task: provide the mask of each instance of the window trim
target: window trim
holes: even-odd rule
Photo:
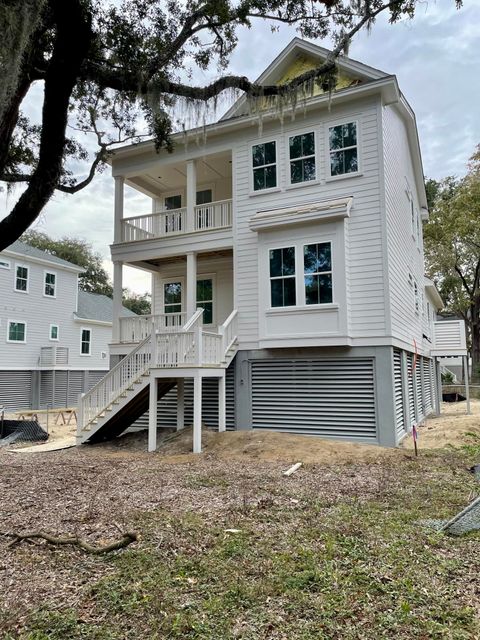
[[[181,283],[181,307],[179,313],[183,313],[185,308],[185,276],[177,277],[173,276],[169,278],[165,278],[161,280],[161,297],[160,295],[162,312],[160,313],[165,314],[165,285],[177,282]],[[168,312],[171,313],[176,313],[174,312]]]
[[[318,131],[314,126],[311,129],[307,130],[303,129],[296,132],[291,131],[286,134],[285,143],[285,147],[287,166],[287,188],[297,188],[301,186],[306,186],[320,183],[319,171],[320,167],[319,150],[319,138]],[[313,157],[315,161],[315,180],[304,181],[293,183],[291,181],[291,161],[307,159]],[[305,135],[313,132],[314,138],[314,154],[312,155],[299,157],[292,160],[290,157],[290,138]]]
[[[15,263],[14,278],[14,291],[17,292],[24,294],[28,294],[29,292],[30,276],[30,266],[24,263]],[[19,289],[17,289],[17,270],[20,266],[20,268],[25,268],[27,271],[26,284],[26,288],[25,290]]]
[[[292,244],[291,241],[287,243],[273,246],[268,246],[266,253],[267,269],[266,271],[268,279],[268,290],[269,298],[267,311],[294,309],[298,307],[301,302],[299,298],[298,284],[297,280],[299,267],[297,246],[295,242]],[[270,251],[282,249],[286,249],[289,248],[293,248],[295,252],[295,274],[292,276],[278,276],[270,277]],[[276,307],[272,306],[271,281],[286,278],[293,278],[295,281],[295,304]]]
[[[260,194],[271,193],[278,191],[281,191],[281,178],[280,174],[281,154],[281,140],[276,136],[271,136],[250,142],[249,147],[249,156],[248,160],[249,166],[249,196],[256,196]],[[275,142],[276,158],[276,162],[267,165],[263,165],[260,167],[253,167],[253,147],[262,144],[266,144],[270,142]],[[254,181],[253,177],[254,173],[254,168],[257,169],[267,166],[272,166],[276,165],[276,186],[258,190],[254,190]]]
[[[80,327],[80,344],[79,355],[82,357],[91,357],[92,353],[92,332],[91,328],[87,327]],[[82,353],[82,343],[84,342],[82,338],[83,336],[83,331],[88,331],[90,336],[89,343],[89,352],[87,353]]]
[[[27,344],[27,322],[23,320],[7,319],[7,325],[6,342],[13,344]],[[24,340],[12,340],[9,338],[10,332],[10,324],[24,324]]]
[[[326,166],[325,177],[325,182],[345,179],[362,175],[362,168],[361,157],[362,153],[361,146],[361,123],[359,117],[353,117],[334,121],[326,122],[324,126],[325,152],[325,162]],[[330,155],[331,157],[329,138],[329,129],[342,125],[350,124],[352,123],[356,124],[357,142],[356,146],[357,150],[357,170],[358,171],[335,175],[331,175]],[[335,150],[336,151],[340,151],[346,149],[354,148],[353,146]]]
[[[205,274],[197,274],[196,283],[201,280],[208,280],[208,279],[212,281],[212,322],[207,324],[203,322],[204,326],[211,327],[216,325],[216,277],[215,279],[216,274],[205,273]],[[196,309],[202,308],[198,306],[198,301],[195,295]]]
[[[49,329],[49,340],[58,342],[59,340],[59,325],[55,324],[50,324]],[[57,328],[57,337],[55,338],[52,337],[52,328],[55,327]]]
[[[43,282],[43,295],[45,298],[54,299],[57,297],[57,287],[58,277],[57,272],[56,272],[52,270],[44,270],[43,275],[44,275]],[[53,287],[54,289],[54,294],[50,295],[46,293],[46,288],[47,284],[46,279],[47,274],[49,275],[53,275],[55,278],[55,283]]]
[[[302,280],[303,290],[303,305],[309,308],[317,309],[325,307],[325,305],[332,305],[336,304],[335,299],[335,290],[334,265],[334,243],[331,239],[319,241],[315,240],[306,244],[302,244],[302,274],[303,282]],[[313,304],[307,304],[306,300],[305,281],[305,267],[303,259],[304,255],[304,248],[310,244],[330,244],[330,253],[331,263],[329,271],[319,272],[310,275],[330,274],[332,283],[332,301],[323,303],[321,302]]]

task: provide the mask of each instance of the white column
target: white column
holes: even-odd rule
[[[150,377],[149,400],[149,416],[148,439],[148,452],[152,452],[156,450],[157,442],[157,416],[158,384],[158,380],[153,376]]]
[[[124,178],[121,176],[115,176],[114,181],[114,243],[121,242],[122,240],[122,231],[121,222],[123,217],[124,203]]]
[[[184,428],[184,379],[180,377],[177,381],[177,431]]]
[[[218,429],[220,433],[226,431],[226,399],[225,374],[219,378],[218,387]]]
[[[202,378],[199,372],[197,372],[194,378],[194,411],[193,434],[193,453],[201,453],[201,443],[202,409]]]
[[[112,336],[112,342],[119,342],[120,338],[120,323],[119,319],[122,314],[123,275],[123,262],[119,261],[114,261],[113,276],[113,313]]]
[[[468,360],[468,356],[463,356],[464,374],[465,392],[467,407],[467,415],[471,414],[470,402],[469,381]]]
[[[189,252],[187,255],[187,271],[186,294],[186,306],[187,320],[196,312],[196,290],[197,268],[197,258],[195,252]]]
[[[187,204],[186,202],[187,210],[187,231],[191,232],[195,230],[194,219],[194,209],[196,202],[196,192],[197,188],[196,183],[196,165],[195,160],[189,160],[187,163],[187,187],[186,192]]]

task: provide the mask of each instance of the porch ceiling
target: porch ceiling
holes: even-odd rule
[[[136,268],[146,269],[150,266],[153,271],[157,271],[160,267],[173,264],[186,264],[186,255],[178,255],[172,257],[155,259],[143,261],[141,263],[133,262],[129,262],[127,266],[138,267]],[[217,251],[198,252],[197,256],[198,262],[227,258],[233,258],[233,250],[219,250]]]

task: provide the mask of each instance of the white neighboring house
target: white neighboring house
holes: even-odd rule
[[[266,100],[254,109],[244,96],[216,123],[174,136],[175,152],[156,151],[152,141],[123,147],[115,152],[111,161],[115,187],[114,241],[111,250],[114,267],[114,322],[111,354],[116,366],[82,402],[78,442],[114,437],[149,408],[149,450],[155,449],[157,428],[194,423],[194,451],[201,450],[201,423],[221,429],[270,429],[395,446],[411,428],[438,407],[438,368],[434,358],[446,351],[466,355],[464,324],[438,329],[435,316],[442,303],[432,283],[424,280],[422,223],[428,216],[421,157],[414,113],[399,88],[396,77],[342,56],[336,90],[330,95],[315,85],[279,110]],[[256,81],[265,85],[283,82],[319,65],[330,52],[296,37]],[[122,271],[124,264],[152,272],[152,317],[124,318],[121,310]],[[152,198],[152,211],[124,211],[124,184]]]
[[[83,271],[80,267],[23,243],[15,242],[0,254],[0,403],[8,411],[33,408],[76,406],[79,394],[87,391],[102,378],[108,369],[108,352],[112,331],[112,300],[105,296],[78,291],[78,275]],[[122,315],[136,315],[123,308]]]

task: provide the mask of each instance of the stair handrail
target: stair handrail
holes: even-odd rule
[[[182,328],[182,331],[189,331],[193,330],[195,326],[199,324],[199,320],[201,320],[203,316],[204,310],[203,308],[197,308],[197,309],[194,314],[190,317]]]
[[[80,429],[83,429],[110,405],[114,398],[110,398],[100,409],[92,416],[85,411],[88,400],[102,389],[106,387],[108,381],[113,379],[119,371],[130,363],[138,352],[142,350],[151,340],[151,335],[149,335],[133,349],[111,369],[107,372],[103,378],[97,383],[86,393],[82,397],[79,403],[80,414],[82,417],[83,424],[80,424]],[[141,370],[136,371],[127,378],[115,389],[117,397],[136,380],[149,368],[150,361]],[[146,357],[150,355],[150,350],[145,352]]]
[[[227,318],[224,322],[219,328],[219,333],[222,337],[222,353],[225,358],[228,351],[231,347],[233,343],[237,340],[237,323],[236,321],[238,313],[238,309],[234,309]]]

